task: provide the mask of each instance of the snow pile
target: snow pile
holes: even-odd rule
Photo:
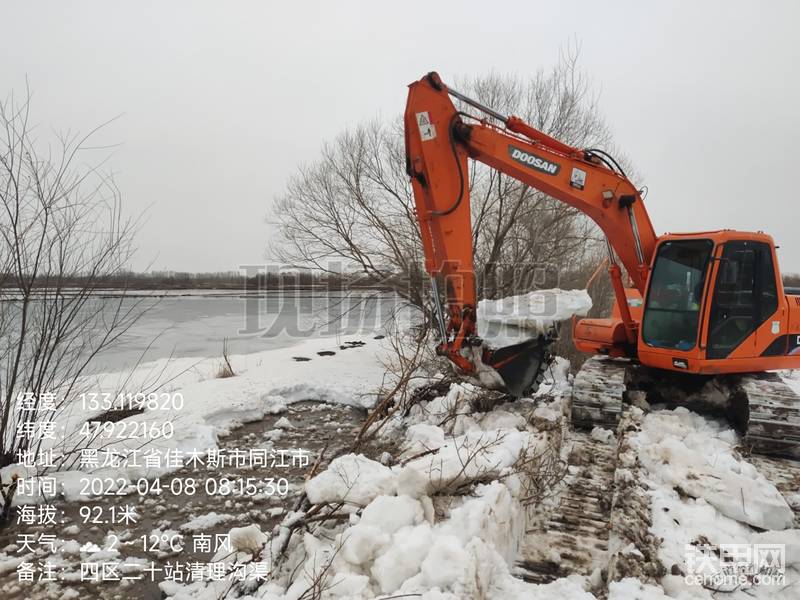
[[[513,344],[549,332],[555,323],[569,319],[575,316],[586,316],[593,304],[587,290],[562,290],[561,289],[540,290],[496,300],[479,300],[477,311],[478,333],[484,340],[496,346],[504,346]]]
[[[530,409],[530,404],[503,405],[485,413],[475,413],[472,408],[483,391],[469,384],[453,384],[447,393],[423,405],[415,405],[403,422],[405,439],[401,462],[390,468],[362,456],[348,455],[335,460],[327,470],[307,483],[307,492],[311,501],[348,501],[367,503],[360,516],[351,515],[349,526],[326,538],[306,535],[294,554],[305,556],[301,570],[305,575],[289,586],[282,598],[296,598],[307,590],[322,567],[331,584],[328,590],[329,598],[372,598],[381,595],[419,594],[423,598],[442,600],[468,598],[505,599],[550,597],[591,598],[583,589],[584,580],[560,581],[546,587],[527,584],[510,575],[525,528],[525,513],[515,495],[520,486],[514,467],[522,454],[545,442],[543,437],[519,412]],[[443,515],[437,514],[434,505],[436,498],[450,498]],[[556,387],[565,371],[550,379],[549,385]]]
[[[253,598],[296,600],[315,585],[324,590],[323,598],[357,600],[408,594],[430,600],[452,600],[468,598],[515,600],[561,597],[575,600],[594,598],[584,590],[585,580],[580,577],[565,579],[543,586],[530,585],[510,575],[526,526],[526,514],[517,497],[523,488],[517,468],[521,456],[546,442],[546,435],[528,423],[533,407],[529,400],[498,406],[484,414],[471,409],[485,391],[468,384],[453,384],[445,394],[411,409],[407,416],[396,418],[385,430],[405,437],[400,460],[391,467],[356,453],[340,456],[306,484],[307,499],[314,505],[342,505],[343,520],[303,533],[298,529],[290,539],[285,562],[278,565],[272,563],[290,530],[304,515],[290,512],[274,535],[267,539],[255,534],[251,539],[261,546],[247,551],[276,577],[255,590]],[[163,583],[162,591],[175,598],[211,598],[220,591],[215,585]],[[562,369],[547,384],[561,390],[566,371]],[[235,557],[217,557],[229,563]],[[556,415],[562,410],[549,408]]]
[[[687,584],[683,576],[687,573],[687,547],[698,545],[743,544],[786,544],[786,591],[800,584],[800,530],[792,529],[792,512],[777,489],[734,450],[739,437],[727,424],[708,419],[682,408],[645,414],[640,432],[632,437],[632,444],[649,477],[652,521],[651,532],[662,539],[657,555],[669,573],[660,581],[664,592],[652,586],[642,586],[634,580],[610,585],[609,598],[632,597],[657,600],[666,596],[712,598],[711,593],[700,586]],[[748,584],[732,597],[795,597],[796,590],[783,595],[774,587]]]
[[[738,441],[737,434],[727,426],[711,421],[680,406],[672,411],[662,411],[647,415],[638,440],[640,444],[639,457],[646,469],[664,483],[695,499],[702,499],[725,516],[761,529],[778,530],[792,527],[793,512],[777,489],[752,465],[734,453],[733,448]]]
[[[537,438],[535,434],[515,430],[499,429],[489,430],[475,429],[453,438],[438,449],[437,453],[410,461],[398,474],[398,491],[415,497],[445,492],[452,492],[474,480],[490,480],[500,477],[519,459],[521,453],[536,445]]]
[[[362,455],[349,454],[335,459],[325,471],[315,477],[306,484],[306,492],[309,499],[313,504],[346,502],[362,506],[366,505],[381,494],[390,494],[395,493],[397,486],[397,475],[389,468],[376,461],[367,458]]]
[[[435,450],[439,448],[445,444],[445,432],[439,427],[435,425],[424,423],[419,423],[410,426],[407,430],[405,442],[406,454],[410,456],[414,456]]]
[[[295,555],[305,557],[294,581],[285,589],[273,584],[262,587],[254,598],[296,600],[317,582],[324,580],[325,598],[334,599],[363,600],[390,595],[411,595],[432,600],[460,600],[466,598],[483,598],[487,600],[510,600],[562,598],[587,600],[595,597],[584,591],[582,577],[559,580],[549,585],[538,586],[526,583],[511,576],[509,566],[513,563],[524,528],[523,513],[509,486],[499,482],[475,486],[472,496],[453,508],[446,519],[436,522],[430,497],[415,499],[405,495],[376,497],[363,511],[360,517],[352,516],[353,524],[332,535],[317,536],[307,533],[293,551]],[[184,587],[169,582],[160,587],[175,598],[212,597],[214,585],[204,589],[195,584]]]
[[[476,496],[453,510],[449,519],[434,525],[432,505],[426,508],[421,501],[405,496],[379,497],[365,509],[359,522],[345,530],[323,551],[331,555],[337,546],[341,546],[341,560],[334,559],[333,568],[339,578],[350,579],[357,576],[366,585],[361,592],[409,594],[427,592],[434,589],[447,590],[462,598],[486,597],[497,570],[501,571],[515,553],[522,526],[519,508],[505,484],[495,483],[476,487]],[[303,592],[311,582],[299,581],[287,591],[287,597],[292,597],[292,592]],[[481,580],[477,573],[485,573],[491,576]]]
[[[430,401],[424,408],[419,405],[413,407],[407,420],[412,423],[406,430],[402,464],[391,468],[361,455],[350,454],[336,458],[327,469],[306,484],[306,493],[312,503],[333,503],[344,502],[364,506],[380,495],[400,493],[416,498],[454,489],[477,479],[483,481],[499,478],[513,466],[522,452],[536,446],[539,440],[538,434],[528,430],[527,422],[521,415],[498,409],[484,414],[471,412],[469,403],[482,391],[469,384],[453,384],[447,394]]]

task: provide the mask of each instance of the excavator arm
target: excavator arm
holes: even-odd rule
[[[408,173],[411,178],[425,258],[425,268],[431,279],[441,339],[438,351],[467,373],[475,372],[482,364],[492,367],[501,374],[507,389],[518,396],[525,389],[534,370],[528,366],[530,353],[540,354],[540,343],[532,342],[498,350],[487,349],[476,335],[476,286],[473,257],[468,158],[484,163],[583,212],[599,226],[627,272],[635,288],[644,294],[649,266],[656,244],[656,236],[639,192],[609,155],[597,150],[585,150],[574,148],[539,131],[516,117],[503,115],[445,86],[435,72],[410,85],[404,120]],[[635,344],[637,326],[629,312],[620,267],[612,259],[609,270],[628,341]],[[485,114],[479,118],[457,110],[450,97],[454,97]],[[443,282],[448,316],[442,314],[439,299],[439,282]]]

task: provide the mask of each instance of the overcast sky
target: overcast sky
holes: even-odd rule
[[[800,106],[798,2],[539,2],[399,2],[91,1],[18,2],[3,3],[0,66],[0,96],[24,88],[26,75],[34,92],[33,119],[44,126],[86,130],[119,113],[123,116],[103,131],[99,141],[121,143],[111,161],[129,213],[148,212],[139,236],[136,269],[215,271],[264,262],[264,246],[271,232],[264,220],[270,205],[300,162],[314,160],[323,141],[347,127],[376,116],[393,117],[404,109],[406,84],[435,69],[447,80],[495,71],[524,75],[555,63],[560,48],[577,38],[582,46],[581,63],[601,92],[601,106],[619,147],[631,159],[649,188],[648,207],[657,233],[729,228],[765,230],[775,236],[784,271],[800,271],[800,215],[793,176],[799,173]]]

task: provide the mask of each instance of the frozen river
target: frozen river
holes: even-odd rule
[[[111,348],[98,357],[92,371],[115,371],[129,368],[140,360],[144,362],[167,357],[205,357],[222,356],[223,342],[227,341],[229,354],[242,354],[289,346],[308,337],[358,333],[370,333],[383,328],[401,302],[393,294],[371,291],[350,293],[299,291],[248,295],[236,292],[193,292],[177,296],[175,292],[160,298],[138,298],[125,301],[142,301],[150,307],[138,322]]]

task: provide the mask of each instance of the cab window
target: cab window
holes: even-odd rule
[[[762,242],[742,241],[732,241],[725,243],[717,273],[710,318],[707,353],[707,358],[723,358],[727,356],[751,335],[757,328],[774,314],[778,305],[777,286],[770,245]]]
[[[666,241],[658,248],[647,296],[642,327],[643,340],[650,346],[684,351],[692,349],[697,343],[699,318],[703,290],[710,257],[713,247],[712,241],[705,239]]]

